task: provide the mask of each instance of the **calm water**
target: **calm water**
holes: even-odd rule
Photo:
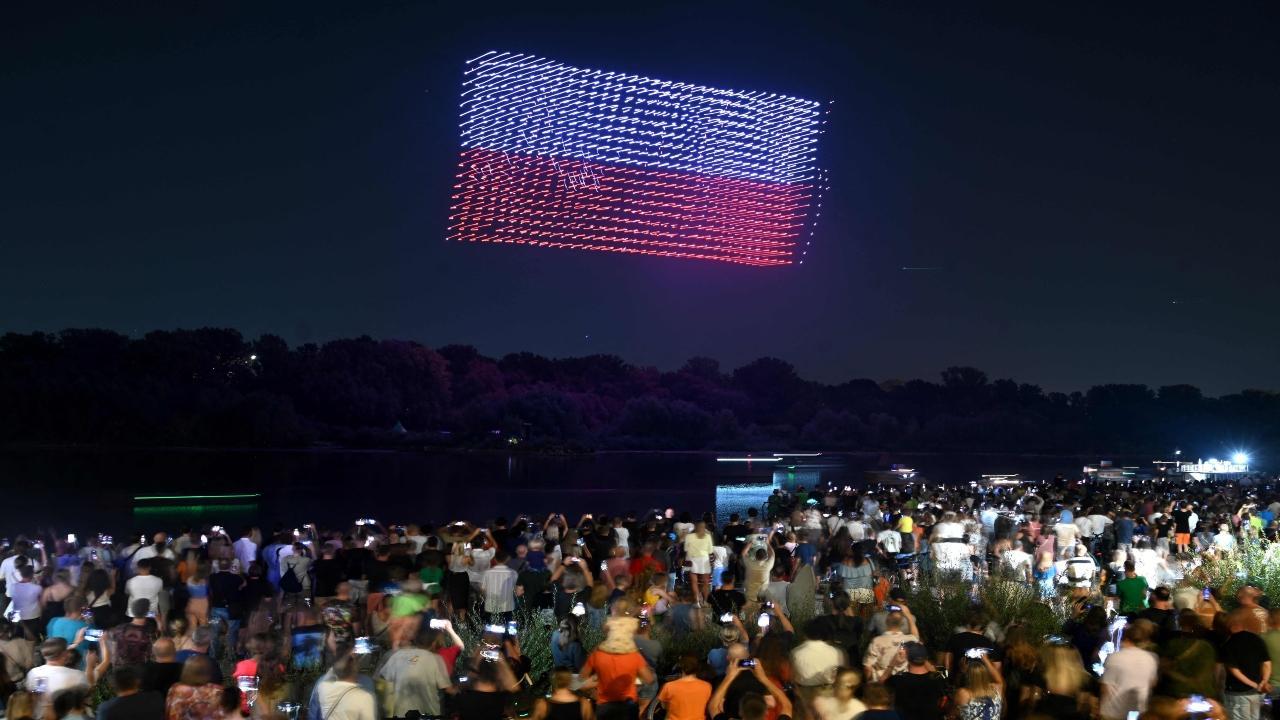
[[[930,482],[965,483],[983,473],[1019,472],[1032,479],[1079,473],[1081,467],[1099,458],[1056,456],[831,454],[816,458],[795,458],[783,463],[720,463],[714,453],[604,453],[565,457],[514,455],[356,451],[254,451],[33,449],[0,451],[0,484],[9,499],[0,515],[0,531],[10,534],[36,526],[51,526],[60,533],[164,527],[186,520],[235,526],[244,522],[296,524],[313,521],[325,525],[346,525],[356,517],[371,516],[386,522],[485,520],[496,515],[565,513],[575,520],[582,512],[613,513],[667,506],[698,511],[716,510],[721,516],[762,504],[773,488],[815,484],[862,485],[863,471],[903,462],[920,471]],[[134,500],[139,496],[228,495],[249,495],[231,499],[185,498]],[[1118,457],[1116,463],[1139,464]]]

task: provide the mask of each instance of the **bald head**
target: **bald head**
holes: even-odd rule
[[[174,662],[176,655],[176,651],[174,643],[172,639],[165,637],[161,637],[153,643],[152,651],[156,662]]]

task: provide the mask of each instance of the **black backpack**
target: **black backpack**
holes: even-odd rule
[[[289,568],[287,573],[283,561],[280,561],[281,576],[280,577],[280,589],[286,593],[300,593],[303,589],[302,583],[296,572],[296,566]]]

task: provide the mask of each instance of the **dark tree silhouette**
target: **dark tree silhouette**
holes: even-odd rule
[[[434,350],[414,342],[361,337],[293,347],[271,334],[249,341],[232,329],[154,331],[138,339],[95,328],[0,336],[0,444],[65,443],[223,446],[304,446],[316,442],[406,447],[527,448],[538,450],[635,449],[809,449],[1044,452],[1076,453],[1165,452],[1180,446],[1188,456],[1220,454],[1235,446],[1271,454],[1280,449],[1280,395],[1255,389],[1211,399],[1192,386],[1099,385],[1083,392],[1059,393],[966,367],[946,367],[939,381],[854,379],[831,385],[804,380],[786,361],[764,357],[727,372],[716,360],[697,356],[671,372],[633,365],[611,354],[553,359],[526,352],[489,359],[470,346],[452,345]]]

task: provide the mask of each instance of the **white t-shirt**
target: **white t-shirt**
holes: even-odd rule
[[[376,720],[376,706],[373,696],[355,683],[337,680],[332,680],[319,683],[317,693],[322,716],[326,720]]]
[[[835,697],[825,696],[818,696],[813,701],[813,705],[819,720],[851,720],[866,711],[866,706],[859,700],[855,698],[850,700],[848,706],[842,709],[841,704]]]
[[[712,547],[711,555],[712,557],[713,566],[724,568],[728,566],[728,559],[729,553],[727,548],[721,545],[717,545]]]
[[[240,537],[233,545],[235,556],[239,562],[243,571],[247,572],[250,564],[256,560],[258,547],[249,537]]]
[[[1032,555],[1021,550],[1015,549],[1011,549],[1003,553],[1001,557],[1002,566],[1008,570],[1020,576],[1030,570],[1032,566]]]
[[[176,560],[176,557],[171,549],[165,548],[162,553],[156,551],[155,544],[150,544],[138,550],[133,556],[130,562],[132,568],[136,571],[139,562],[144,559],[148,559],[163,555],[166,558],[170,560]]]
[[[0,563],[0,574],[2,574],[6,582],[6,588],[13,587],[21,581],[21,577],[17,570],[16,560],[18,556],[14,555],[6,558]],[[32,560],[31,565],[34,572],[38,574],[41,568],[40,563],[36,560]]]
[[[21,620],[35,620],[41,618],[42,610],[40,600],[43,590],[39,584],[32,582],[20,582],[10,588],[11,606],[19,612]]]
[[[130,617],[134,617],[131,607],[135,600],[143,598],[148,599],[151,603],[150,608],[152,612],[157,612],[159,608],[159,595],[163,588],[163,583],[160,578],[153,575],[137,575],[127,582],[125,588],[129,603],[128,613]]]
[[[613,532],[616,538],[617,546],[623,548],[626,552],[625,557],[629,557],[629,544],[630,532],[628,528],[622,526],[613,528]]]
[[[897,553],[901,552],[901,535],[897,531],[886,529],[877,534],[877,540],[884,548],[887,553]]]
[[[849,531],[850,537],[852,541],[856,542],[864,540],[866,535],[866,526],[861,521],[849,520],[845,524]]]
[[[1093,534],[1096,536],[1106,531],[1106,527],[1114,523],[1108,516],[1100,514],[1095,514],[1088,516],[1093,525]]]
[[[1085,538],[1090,538],[1099,531],[1095,526],[1092,520],[1089,516],[1080,516],[1075,519],[1074,523],[1078,529],[1080,537]]]
[[[470,582],[477,585],[481,583],[483,578],[484,572],[488,570],[495,554],[495,549],[487,549],[473,548],[470,552],[473,562],[467,569],[469,576]]]
[[[88,686],[86,673],[76,669],[61,666],[49,665],[43,665],[34,668],[28,672],[25,683],[25,688],[31,692],[43,691],[38,697],[37,717],[43,717],[45,707],[56,692],[69,688],[80,686]]]
[[[1104,720],[1124,720],[1131,711],[1145,712],[1151,690],[1157,679],[1158,661],[1153,653],[1129,645],[1108,656],[1101,682],[1110,687],[1111,692],[1105,694],[1106,698],[1101,707],[1101,714]]]
[[[441,715],[440,691],[451,685],[446,666],[442,657],[427,650],[416,648],[396,650],[378,672],[379,676],[387,680],[391,686],[387,695],[387,706],[382,709],[387,716],[403,717],[408,711],[416,709],[426,716]]]

